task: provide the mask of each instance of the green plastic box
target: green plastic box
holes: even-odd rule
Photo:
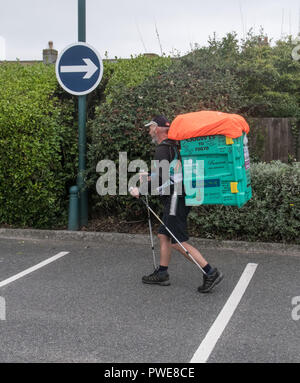
[[[180,141],[181,145],[180,153],[182,158],[183,168],[184,186],[186,194],[185,202],[187,206],[208,205],[222,205],[242,207],[252,196],[250,172],[250,163],[247,142],[247,136],[245,133],[240,137],[233,139],[220,135],[198,137]],[[202,175],[196,168],[197,160],[199,160],[197,167],[201,163],[202,171]]]

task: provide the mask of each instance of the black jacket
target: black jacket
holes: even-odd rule
[[[170,177],[169,166],[168,169],[168,174],[163,175],[163,171],[161,167],[152,169],[151,178],[145,186],[142,185],[141,190],[148,190],[148,194],[159,194],[164,202],[167,198],[174,193],[174,177]],[[174,159],[179,159],[179,152],[177,142],[173,140],[167,139],[156,146],[154,161],[160,162],[166,159],[170,165]]]

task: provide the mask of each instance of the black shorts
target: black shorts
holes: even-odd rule
[[[178,199],[176,211],[176,215],[170,215],[171,198],[169,197],[163,200],[164,209],[163,210],[163,217],[162,219],[164,223],[173,234],[177,238],[180,243],[185,242],[189,239],[187,228],[187,218],[190,211],[190,207],[185,205],[185,200],[184,196],[180,196]],[[159,228],[159,234],[163,234],[171,238],[171,243],[177,243],[170,233],[169,233],[162,224]]]

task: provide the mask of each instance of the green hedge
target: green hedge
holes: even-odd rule
[[[171,59],[166,57],[136,57],[129,60],[119,60],[115,63],[106,62],[103,80],[97,90],[88,96],[88,166],[87,179],[90,190],[91,211],[95,214],[118,215],[123,218],[143,217],[144,211],[138,202],[129,197],[98,197],[95,188],[97,179],[96,166],[100,159],[111,159],[118,165],[119,152],[127,152],[129,161],[139,158],[149,161],[153,154],[153,147],[143,126],[154,114],[165,113],[171,121],[177,114],[205,109],[210,109],[256,116],[300,117],[300,80],[299,73],[300,63],[291,59],[291,51],[294,46],[290,40],[277,42],[273,46],[262,43],[264,35],[254,36],[250,34],[241,45],[234,34],[229,34],[220,40],[210,39],[208,46],[196,49],[184,57]],[[51,227],[67,223],[68,187],[75,182],[77,167],[77,115],[75,98],[60,89],[55,78],[54,67],[41,64],[30,66],[17,64],[0,64],[0,222],[20,226]],[[292,242],[298,241],[295,231],[299,228],[299,205],[297,184],[291,184],[294,178],[299,183],[299,169],[277,163],[269,165],[252,165],[254,199],[242,209],[219,207],[203,207],[192,211],[191,224],[198,229],[199,236],[284,241]],[[151,200],[155,208],[160,209],[156,198]],[[211,219],[207,220],[201,211],[209,212]],[[223,215],[230,218],[222,223]]]
[[[46,66],[42,64],[36,64],[32,66],[23,66],[18,63],[0,65],[0,82],[1,86],[0,101],[0,223],[22,226],[31,226],[41,228],[55,226],[66,222],[67,204],[67,185],[71,183],[75,176],[77,141],[73,126],[74,116],[74,105],[72,99],[65,97],[63,102],[56,96],[57,84],[53,66]]]
[[[106,63],[106,68],[111,72],[103,94],[106,96],[106,103],[110,104],[115,96],[116,97],[120,91],[120,88],[132,88],[143,82],[147,77],[151,77],[153,75],[159,70],[168,69],[172,62],[172,58],[168,57],[138,55],[129,59],[119,59],[115,62],[110,63]]]
[[[174,62],[167,57],[153,57],[137,56],[125,61],[121,60],[114,64],[110,64],[111,74],[105,89],[103,102],[95,110],[95,118],[89,122],[90,133],[87,156],[88,160],[87,182],[90,189],[90,200],[93,214],[96,210],[102,214],[120,214],[122,218],[129,215],[128,210],[132,211],[131,200],[120,197],[113,199],[106,197],[98,198],[95,187],[98,176],[95,171],[98,161],[105,159],[113,160],[118,167],[119,152],[127,151],[129,161],[139,158],[150,159],[152,152],[152,147],[147,137],[146,130],[142,128],[145,116],[141,106],[148,108],[149,102],[144,100],[144,96],[138,93],[138,89],[142,89],[147,94],[151,95],[152,89],[146,87],[149,81],[153,88],[153,82],[163,73],[167,72]],[[159,87],[152,95],[153,100],[159,91]],[[151,116],[147,111],[148,119]]]
[[[246,117],[255,116],[300,117],[299,99],[300,89],[299,74],[300,63],[292,60],[291,53],[293,46],[290,40],[277,42],[274,46],[264,43],[264,35],[255,36],[250,33],[245,41],[239,43],[234,32],[219,40],[211,38],[207,47],[198,47],[186,56],[174,59],[166,66],[157,67],[156,72],[133,83],[125,76],[127,87],[122,84],[123,74],[115,77],[112,88],[108,84],[107,89],[111,89],[113,96],[97,107],[94,119],[91,123],[91,139],[88,152],[88,178],[91,191],[92,210],[94,214],[117,215],[124,219],[141,218],[144,213],[140,204],[129,197],[118,196],[114,197],[107,196],[99,197],[96,192],[95,187],[98,176],[95,171],[98,161],[105,159],[113,160],[118,167],[119,152],[127,152],[129,161],[140,158],[149,163],[154,151],[143,123],[150,120],[154,114],[165,114],[171,121],[177,114],[203,110],[221,110],[225,112],[242,114]],[[289,174],[299,179],[299,168],[276,163],[271,165],[252,165],[254,198],[242,209],[219,207],[202,207],[191,214],[191,222],[199,232],[199,236],[219,236],[223,238],[235,238],[251,240],[283,241],[292,242],[298,241],[297,230],[298,221],[296,183],[292,188]],[[268,189],[265,179],[276,183],[277,187],[270,186],[277,193],[263,195]],[[296,201],[278,205],[278,196]],[[156,209],[160,208],[156,198],[151,201]],[[229,218],[225,223],[222,219],[224,215]],[[202,210],[206,214],[198,215]],[[281,179],[281,172],[285,174]]]
[[[300,163],[296,163],[292,165],[283,164],[279,160],[268,164],[264,163],[251,164],[251,171],[253,198],[242,208],[219,206],[204,206],[197,208],[193,208],[190,214],[190,228],[193,235],[204,238],[231,239],[251,241],[280,242],[293,243],[300,244]]]
[[[222,60],[216,60],[206,48],[194,52],[187,56],[178,59],[174,59],[170,64],[167,58],[165,64],[158,65],[155,72],[140,83],[136,82],[134,86],[119,86],[112,99],[102,104],[97,108],[94,119],[91,124],[91,142],[88,148],[88,172],[87,176],[91,190],[92,209],[97,211],[115,213],[124,216],[132,214],[132,203],[119,196],[112,199],[108,197],[99,198],[96,192],[95,187],[98,176],[95,171],[97,164],[100,160],[107,159],[114,161],[118,167],[119,152],[127,152],[129,161],[141,158],[148,163],[153,154],[153,148],[148,135],[148,131],[144,126],[145,122],[150,120],[155,114],[165,114],[171,120],[178,114],[202,109],[216,109],[231,112],[237,112],[239,104],[243,98],[236,78],[226,67]],[[118,81],[121,83],[121,76]]]

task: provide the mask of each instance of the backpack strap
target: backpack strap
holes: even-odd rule
[[[181,164],[181,160],[179,146],[177,141],[169,142],[171,141],[165,141],[160,144],[161,145],[165,145],[169,147],[170,160],[172,157],[171,149],[173,148],[174,153],[174,157],[171,162],[176,161],[177,159],[177,163],[175,169],[177,172]],[[171,169],[171,174],[174,175],[174,168]]]
[[[164,141],[159,145],[165,145],[169,147],[170,160],[172,157],[171,148],[173,148],[174,152],[174,157],[172,161],[175,160],[179,159],[179,152],[177,143],[175,140],[175,143],[168,141]]]

